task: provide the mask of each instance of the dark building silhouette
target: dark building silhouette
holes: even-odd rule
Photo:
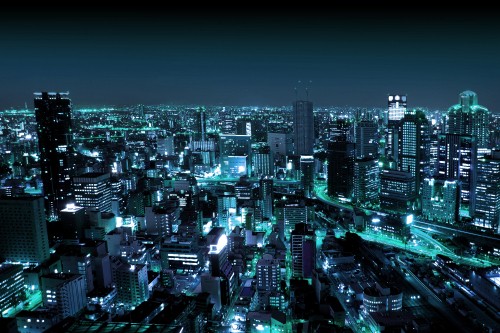
[[[314,129],[313,106],[312,102],[308,101],[296,101],[293,103],[294,125],[294,151],[295,155],[313,155],[314,133]]]
[[[45,201],[45,207],[47,218],[53,220],[58,218],[59,211],[65,208],[72,196],[71,189],[71,178],[73,167],[70,161],[72,138],[71,127],[72,129],[71,116],[71,101],[68,97],[69,93],[51,93],[43,92],[41,93],[35,93],[34,103],[40,154],[40,160]]]
[[[350,142],[341,141],[339,142],[330,142],[328,146],[328,194],[331,196],[340,196],[346,198],[352,198],[354,187],[354,173],[355,151],[355,144]]]

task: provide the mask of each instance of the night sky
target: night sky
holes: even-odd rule
[[[317,106],[342,106],[385,107],[387,93],[407,93],[409,105],[444,109],[457,102],[460,91],[472,90],[478,93],[480,103],[494,112],[500,111],[500,22],[498,12],[484,8],[426,9],[396,9],[357,6],[328,9],[318,8],[266,9],[246,8],[242,10],[195,9],[129,8],[70,8],[60,9],[33,7],[27,9],[11,8],[0,12],[0,109],[23,106],[25,101],[31,109],[33,91],[70,91],[74,105],[181,104],[291,106],[297,88],[299,98],[305,98],[305,88],[309,88],[309,98]]]

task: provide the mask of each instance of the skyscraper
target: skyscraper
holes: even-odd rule
[[[292,266],[292,276],[298,278],[312,278],[312,272],[315,267],[316,258],[315,255],[316,246],[315,241],[315,236],[314,232],[308,229],[306,223],[297,223],[291,234],[291,244]]]
[[[111,212],[111,190],[110,173],[86,173],[73,178],[73,183],[74,195],[77,205],[90,209],[98,208],[101,211]]]
[[[273,177],[261,177],[259,184],[259,200],[261,201],[262,217],[270,219],[273,215]]]
[[[477,140],[476,136],[455,134],[445,134],[438,137],[439,143],[438,160],[438,178],[448,180],[458,180],[460,189],[460,215],[471,217],[474,215],[476,192],[476,181],[477,173],[476,169],[477,163]]]
[[[459,103],[450,107],[448,111],[448,133],[453,134],[459,134],[472,135],[477,137],[477,144],[478,148],[487,148],[489,144],[489,121],[490,115],[488,109],[478,104],[478,98],[476,93],[471,91],[464,91],[459,96]]]
[[[220,287],[222,304],[228,305],[235,290],[237,285],[237,277],[234,272],[232,265],[228,258],[229,252],[228,239],[223,228],[219,227],[215,227],[207,234],[207,241],[209,245],[209,251],[208,253],[210,262],[211,276],[220,278]]]
[[[407,104],[407,96],[405,95],[395,94],[392,94],[388,95],[388,120],[394,120],[398,121],[403,118],[404,115],[406,110]]]
[[[299,100],[293,103],[294,125],[294,151],[295,155],[313,155],[314,133],[314,129],[313,106],[312,102]]]
[[[87,302],[85,281],[83,276],[79,274],[74,274],[52,273],[41,277],[42,293],[44,306],[58,313],[61,319],[63,319],[74,315],[84,308]]]
[[[355,150],[355,143],[342,142],[330,142],[328,146],[328,194],[331,196],[341,196],[347,199],[351,199],[353,193]]]
[[[430,151],[430,125],[423,111],[417,110],[415,111],[406,111],[404,117],[399,121],[398,128],[398,134],[399,140],[397,156],[394,156],[400,171],[410,172],[415,178],[415,188],[417,195],[420,193],[422,180],[429,175],[430,171],[429,159]]]
[[[69,93],[51,93],[44,92],[35,94],[34,102],[40,155],[41,175],[45,199],[45,206],[47,218],[52,219],[57,219],[59,211],[65,208],[66,205],[72,196],[71,189],[71,177],[73,169],[69,159],[72,150],[71,145],[72,144],[71,101],[68,97]]]
[[[303,188],[305,197],[309,197],[313,194],[314,188],[314,167],[315,161],[313,156],[301,156],[300,159],[301,181],[302,188]]]
[[[459,222],[459,214],[460,196],[458,183],[457,180],[449,181],[431,178],[424,178],[422,185],[422,215],[428,220],[436,222],[454,224]]]
[[[393,157],[397,154],[398,148],[398,134],[397,127],[400,121],[404,116],[406,110],[407,104],[407,99],[406,95],[392,94],[388,96],[388,105],[387,118],[385,122],[387,126],[385,135],[386,149],[386,154]]]
[[[354,199],[357,203],[362,205],[369,204],[377,204],[379,201],[380,173],[378,163],[378,159],[367,157],[367,158],[355,160],[354,169]]]
[[[378,156],[378,152],[377,137],[378,128],[377,124],[373,121],[364,120],[356,123],[355,129],[356,147],[356,158],[367,158],[369,157],[374,158]]]
[[[477,168],[476,204],[474,224],[480,228],[492,230],[496,233],[500,233],[500,151],[494,149],[491,154],[478,159]]]
[[[44,203],[42,197],[11,197],[0,199],[0,215],[2,218],[0,225],[0,256],[6,259],[14,262],[29,263],[40,263],[49,258],[49,246],[46,220],[45,222]]]

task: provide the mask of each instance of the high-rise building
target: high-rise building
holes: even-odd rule
[[[257,263],[256,267],[257,285],[257,289],[260,291],[275,291],[278,289],[280,280],[280,265],[279,260],[273,258],[273,256],[269,254],[265,254]]]
[[[430,125],[423,111],[417,110],[415,111],[406,111],[404,116],[400,121],[398,127],[398,134],[399,140],[397,156],[394,156],[399,170],[411,173],[415,179],[415,187],[417,196],[420,192],[422,180],[430,175],[430,167],[429,163],[430,149]]]
[[[388,95],[388,120],[393,120],[397,121],[401,120],[404,116],[406,110],[407,104],[407,96],[405,95],[395,94],[392,94]]]
[[[424,178],[422,186],[422,214],[425,219],[435,222],[453,224],[459,222],[459,214],[460,196],[459,187],[456,180],[450,181],[442,180],[431,178]]]
[[[214,227],[207,235],[207,240],[209,247],[209,252],[208,252],[210,263],[211,276],[220,278],[221,301],[223,305],[228,305],[237,287],[237,277],[234,272],[232,265],[228,258],[229,252],[228,240],[224,228],[218,227]]]
[[[387,116],[384,122],[386,124],[385,135],[386,150],[386,154],[393,157],[397,154],[399,141],[398,136],[398,132],[397,128],[399,121],[403,118],[406,111],[407,99],[406,95],[392,94],[388,96],[388,109],[386,114]]]
[[[455,134],[445,134],[438,137],[439,142],[438,161],[438,178],[450,180],[458,180],[460,188],[460,215],[465,216],[472,217],[474,214],[476,195],[476,181],[477,173],[476,169],[477,163],[477,140],[476,136]]]
[[[274,161],[269,146],[265,145],[257,148],[258,149],[253,149],[252,156],[253,177],[269,176],[274,175]]]
[[[21,304],[25,298],[24,284],[23,269],[23,265],[0,264],[0,312],[2,313],[10,308],[14,308]]]
[[[314,172],[315,160],[313,156],[306,156],[302,155],[300,158],[301,183],[302,188],[304,192],[304,197],[311,197],[314,191]]]
[[[405,212],[412,209],[416,198],[414,175],[408,172],[387,169],[380,172],[380,205],[382,208]]]
[[[376,158],[378,155],[378,147],[377,140],[378,126],[376,122],[367,120],[363,120],[358,122],[357,121],[355,128],[356,158],[362,159],[363,158]]]
[[[275,159],[279,156],[284,156],[293,154],[293,142],[292,135],[288,133],[268,133],[267,142],[269,146],[274,159]]]
[[[195,122],[195,141],[202,141],[202,142],[206,140],[206,111],[204,107],[200,107],[196,109]]]
[[[246,175],[250,176],[251,170],[251,156],[252,152],[251,147],[251,137],[248,135],[228,135],[224,134],[220,136],[220,143],[219,141],[220,155],[219,153],[221,168],[221,174],[226,176],[235,177]]]
[[[339,196],[347,199],[351,199],[353,194],[355,150],[355,144],[349,142],[341,141],[339,142],[330,142],[328,146],[328,178],[327,182],[328,186],[328,194],[331,196]]]
[[[479,227],[485,229],[492,230],[496,233],[500,233],[500,150],[493,150],[491,154],[478,159],[477,168],[476,204],[474,224]]]
[[[0,225],[0,256],[12,262],[31,263],[38,264],[49,258],[49,244],[44,209],[44,201],[42,197],[11,197],[0,199],[0,215],[2,218]]]
[[[453,134],[476,135],[478,148],[487,148],[489,145],[489,130],[490,114],[488,109],[478,104],[478,98],[476,93],[471,91],[464,91],[459,96],[459,103],[450,107],[448,111],[448,129],[447,133]]]
[[[110,173],[96,173],[92,172],[73,177],[73,188],[75,200],[77,205],[90,209],[98,208],[101,211],[111,212],[111,201],[112,197],[111,192],[111,188]]]
[[[293,103],[294,125],[294,155],[313,155],[314,135],[314,129],[313,106],[312,102],[308,101],[298,100]]]
[[[72,145],[71,101],[68,97],[69,93],[51,93],[43,92],[41,93],[35,93],[34,101],[38,140],[40,155],[41,175],[45,200],[45,205],[47,218],[52,219],[57,219],[59,211],[65,208],[66,204],[72,199],[71,184],[71,178],[74,168],[70,160],[72,149]]]
[[[379,202],[380,172],[378,163],[378,159],[372,157],[368,157],[363,159],[357,159],[354,165],[354,199],[357,203],[362,205],[371,204],[376,204]]]
[[[113,270],[113,279],[117,289],[117,301],[124,304],[129,307],[135,307],[148,299],[149,297],[148,281],[147,266],[142,264],[135,265],[131,265],[124,263],[119,263]]]
[[[41,277],[42,295],[44,306],[58,313],[61,319],[63,319],[76,314],[84,308],[87,302],[85,281],[83,276],[78,274],[52,273]]]
[[[259,182],[259,200],[261,201],[262,217],[270,219],[273,215],[273,177],[262,177]]]
[[[146,230],[148,234],[156,234],[162,237],[166,237],[172,235],[174,227],[179,224],[180,211],[179,207],[164,207],[155,206],[151,207],[145,207],[145,214]]]
[[[316,256],[316,241],[314,232],[308,229],[306,223],[298,223],[295,227],[291,234],[291,245],[292,267],[292,276],[296,278],[312,278],[313,269],[315,268]]]

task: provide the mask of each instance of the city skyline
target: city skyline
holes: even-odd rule
[[[464,12],[458,8],[429,10],[425,8],[392,9],[372,6],[360,8],[309,9],[269,10],[249,9],[244,12],[231,9],[223,11],[198,9],[193,11],[174,9],[168,12],[157,8],[133,10],[125,7],[117,11],[107,8],[99,10],[81,7],[60,9],[35,7],[25,11],[12,7],[1,14],[0,40],[6,51],[0,57],[1,84],[4,88],[0,101],[0,109],[29,105],[33,91],[71,91],[75,105],[190,104],[213,105],[290,105],[295,99],[309,99],[317,106],[334,106],[385,107],[387,94],[397,92],[408,95],[408,106],[446,109],[457,102],[457,91],[473,90],[481,97],[481,103],[495,113],[500,109],[500,101],[495,88],[499,83],[500,66],[499,25],[494,21],[495,11],[477,7]]]

